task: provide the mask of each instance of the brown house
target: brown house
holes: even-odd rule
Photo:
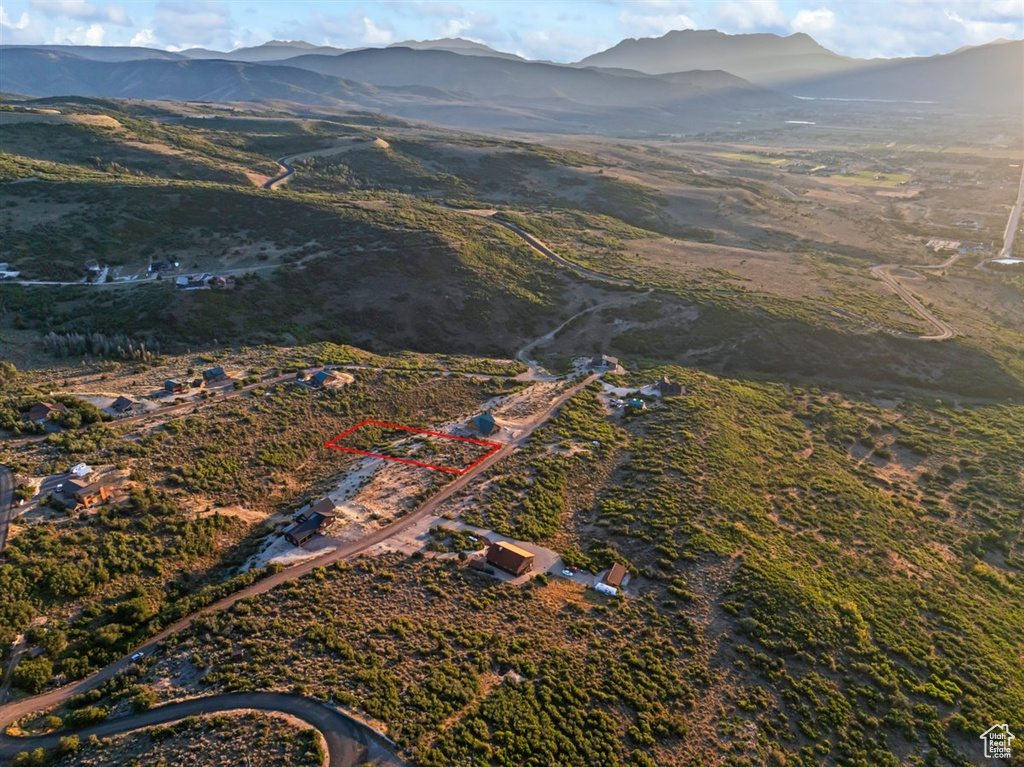
[[[623,580],[630,574],[625,567],[618,563],[614,563],[604,579],[604,582],[610,586],[621,589]]]
[[[88,508],[104,502],[109,499],[111,495],[111,491],[107,484],[101,481],[94,482],[90,484],[77,480],[73,480],[67,483],[73,498],[81,505]]]
[[[518,576],[533,569],[534,555],[523,549],[507,542],[497,541],[489,547],[486,556],[487,562],[513,575]]]
[[[66,406],[61,403],[54,404],[41,402],[32,407],[24,417],[26,421],[37,424],[42,424],[50,420],[56,419],[67,410]]]
[[[662,377],[658,383],[657,387],[662,396],[680,396],[686,393],[685,389],[682,385],[677,383],[666,377]]]

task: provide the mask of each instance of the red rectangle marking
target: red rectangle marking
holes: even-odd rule
[[[488,441],[456,436],[452,435],[368,419],[361,422],[341,433],[326,443],[325,447],[347,452],[384,459],[456,474],[464,474],[495,453],[501,448],[502,444]],[[338,445],[337,442],[365,425],[374,425],[437,437],[491,447],[491,449],[468,466],[462,469],[439,466],[404,458],[395,457]]]

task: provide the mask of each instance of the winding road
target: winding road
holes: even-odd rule
[[[14,486],[14,478],[12,472],[5,466],[0,466],[0,561],[2,561],[14,508],[13,504]]]
[[[92,735],[107,737],[121,734],[141,728],[170,723],[188,717],[240,710],[257,710],[291,715],[320,732],[326,740],[329,767],[352,767],[373,759],[401,763],[389,757],[389,748],[380,736],[367,732],[366,728],[337,710],[325,705],[314,699],[293,694],[269,692],[250,692],[216,695],[168,704],[126,717],[107,720],[75,732],[82,740]],[[55,748],[65,731],[32,738],[13,738],[0,731],[0,759],[7,763],[20,752],[40,747]]]
[[[284,583],[289,582],[336,561],[350,559],[410,527],[468,485],[479,475],[508,456],[528,439],[536,429],[546,423],[565,402],[598,377],[592,374],[569,388],[549,404],[548,408],[524,426],[520,435],[444,488],[407,515],[359,540],[340,547],[324,555],[273,574],[202,609],[166,628],[137,649],[150,656],[158,651],[160,642],[187,629],[199,616],[229,608],[240,600],[267,592]],[[132,661],[125,657],[86,678],[36,696],[0,707],[0,732],[13,722],[34,712],[59,705],[75,695],[94,688],[131,665]],[[109,724],[121,727],[121,732],[149,725],[141,713],[112,721]],[[49,742],[44,738],[17,739],[21,750],[29,750]],[[331,766],[358,764],[343,760],[348,757],[337,756],[331,751]],[[331,742],[328,732],[321,730],[328,739],[329,747]],[[354,720],[347,720],[349,730]]]
[[[888,264],[874,266],[870,270],[872,275],[881,281],[895,293],[920,317],[934,328],[936,332],[932,334],[911,336],[917,340],[940,341],[952,339],[957,335],[954,328],[931,312],[908,290],[893,277],[890,270],[897,268],[902,268],[910,270],[937,269],[943,269],[953,265],[960,258],[959,254],[955,254],[945,261],[939,264],[927,265],[910,265]],[[901,333],[898,334],[905,337],[909,334]]]

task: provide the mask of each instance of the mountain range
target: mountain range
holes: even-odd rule
[[[347,50],[297,41],[276,41],[228,52],[194,49],[172,52],[136,47],[51,46],[0,46],[0,92],[36,97],[69,95],[201,101],[244,101],[279,99],[303,104],[381,109],[399,115],[465,126],[541,130],[682,132],[732,122],[742,113],[791,107],[801,98],[935,102],[951,108],[1016,113],[1024,112],[1024,41],[1000,41],[931,57],[865,60],[839,56],[803,33],[783,37],[771,34],[728,35],[712,30],[686,30],[646,39],[629,39],[571,65],[529,61],[469,40],[451,39],[401,42],[388,47]]]

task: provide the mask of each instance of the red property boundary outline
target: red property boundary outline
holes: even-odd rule
[[[446,434],[369,419],[366,419],[343,432],[328,442],[323,446],[334,449],[379,458],[456,474],[464,474],[495,453],[504,446],[500,443],[474,439]],[[400,458],[338,445],[334,443],[368,424],[375,425],[438,437],[492,447],[492,449],[462,470],[439,466],[404,458]]]

